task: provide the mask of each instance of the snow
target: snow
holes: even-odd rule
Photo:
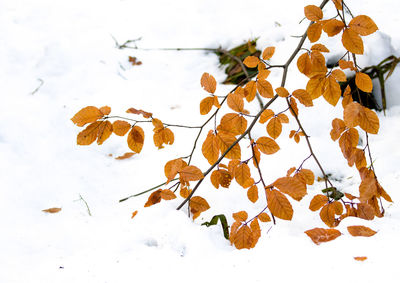
[[[152,144],[150,127],[145,128],[147,141],[141,153],[128,160],[118,161],[108,155],[118,156],[128,151],[124,138],[113,136],[101,146],[77,147],[75,140],[80,129],[69,120],[78,110],[89,105],[113,107],[112,114],[126,116],[125,109],[132,107],[149,111],[164,122],[175,124],[200,125],[205,118],[198,115],[198,104],[205,94],[198,83],[203,72],[209,72],[220,82],[225,76],[219,67],[216,56],[199,51],[117,50],[113,37],[121,43],[129,39],[142,38],[137,44],[142,48],[175,47],[232,47],[250,38],[259,37],[258,47],[277,46],[272,64],[285,62],[299,40],[290,36],[302,34],[307,23],[299,23],[303,16],[303,7],[308,4],[320,5],[315,1],[280,0],[276,2],[256,0],[248,4],[237,0],[173,1],[95,1],[5,0],[0,2],[0,63],[1,118],[0,123],[0,178],[2,182],[0,213],[3,227],[0,237],[0,282],[159,282],[202,282],[206,280],[236,282],[262,282],[278,280],[282,282],[335,282],[340,281],[373,282],[398,282],[400,273],[397,265],[400,211],[397,202],[400,196],[398,188],[400,150],[398,150],[400,109],[397,90],[400,86],[400,73],[397,69],[387,81],[388,109],[386,116],[379,112],[381,126],[379,135],[371,137],[374,165],[381,183],[394,201],[393,205],[385,202],[386,216],[371,222],[356,218],[346,218],[338,228],[344,234],[334,241],[317,246],[304,234],[305,230],[324,226],[317,214],[308,210],[309,201],[323,186],[317,182],[300,203],[291,200],[295,212],[292,222],[278,221],[277,225],[261,224],[262,236],[254,250],[236,250],[224,238],[220,226],[207,227],[199,225],[216,214],[225,214],[231,224],[231,212],[246,210],[253,215],[265,206],[262,198],[254,205],[247,200],[246,191],[235,185],[228,189],[215,190],[206,180],[197,193],[209,201],[211,208],[194,221],[188,218],[185,209],[175,210],[181,200],[165,201],[148,208],[143,208],[147,195],[119,203],[120,199],[164,182],[163,167],[168,160],[190,153],[197,131],[186,129],[174,129],[176,142],[159,152]],[[347,192],[357,192],[358,171],[347,167],[337,144],[329,139],[330,119],[342,116],[340,107],[335,109],[321,100],[301,118],[311,138],[315,151],[328,173],[332,173],[337,187]],[[349,4],[354,14],[366,14],[375,20],[380,30],[366,39],[366,55],[358,60],[362,66],[379,62],[391,53],[399,57],[400,37],[397,33],[399,2],[395,0],[371,1],[354,0]],[[272,182],[293,166],[297,166],[309,155],[304,141],[298,145],[284,138],[293,127],[287,126],[279,142],[283,150],[262,160],[266,182]],[[371,238],[352,238],[345,228],[350,225],[365,225],[379,232]],[[304,88],[306,81],[293,66],[287,81],[287,89]],[[209,164],[197,153],[193,164],[205,170]],[[227,95],[231,86],[218,85],[216,95]],[[62,211],[56,214],[45,214],[42,209],[61,206]],[[130,66],[127,56],[136,56],[144,65]],[[280,71],[270,75],[274,88],[280,84]],[[254,138],[264,135],[264,126],[255,128]],[[318,172],[317,167],[311,159],[304,166]],[[353,256],[368,256],[365,262],[354,261]],[[134,219],[129,218],[134,210],[140,210]],[[274,109],[283,109],[283,104],[275,103]],[[81,197],[87,202],[91,215]],[[322,112],[327,119],[319,119]],[[249,110],[258,108],[248,105]]]

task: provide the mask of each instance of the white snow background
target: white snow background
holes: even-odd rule
[[[110,106],[114,115],[133,116],[124,112],[130,107],[149,111],[165,123],[199,125],[208,117],[199,115],[199,102],[208,94],[199,86],[202,72],[209,72],[220,82],[225,78],[215,55],[199,51],[144,51],[115,48],[114,37],[121,43],[129,39],[142,38],[137,44],[144,48],[173,47],[217,47],[230,48],[259,36],[258,47],[276,46],[272,64],[284,64],[299,41],[293,37],[304,32],[308,21],[300,22],[303,17],[303,7],[309,4],[320,5],[318,1],[282,0],[278,1],[194,0],[101,1],[3,0],[0,4],[0,161],[0,220],[0,282],[42,283],[49,282],[276,282],[400,282],[398,263],[400,248],[399,172],[400,70],[396,70],[386,84],[389,108],[385,116],[379,112],[381,126],[379,134],[370,138],[375,169],[382,185],[395,201],[392,205],[384,201],[386,216],[371,222],[356,218],[346,218],[338,228],[344,235],[331,242],[315,245],[303,231],[317,227],[326,227],[315,213],[308,209],[310,199],[324,187],[317,181],[302,202],[291,201],[295,211],[292,222],[278,220],[276,225],[261,223],[262,236],[253,250],[237,250],[224,239],[220,225],[208,227],[199,225],[214,215],[224,213],[232,223],[231,213],[246,209],[253,216],[265,206],[260,189],[260,200],[254,205],[246,198],[246,192],[235,184],[229,189],[214,189],[208,180],[197,191],[209,201],[211,208],[194,221],[187,217],[186,210],[174,210],[183,199],[162,202],[149,208],[143,208],[148,194],[119,203],[118,200],[164,182],[163,166],[167,161],[190,153],[197,130],[173,128],[176,142],[159,151],[152,145],[152,127],[144,125],[146,140],[142,153],[127,160],[119,161],[112,158],[128,151],[126,139],[114,135],[101,146],[93,145],[86,147],[76,146],[76,136],[82,128],[75,127],[69,118],[85,106]],[[314,108],[300,112],[304,127],[309,134],[316,153],[328,173],[333,175],[336,186],[343,191],[357,193],[358,173],[354,168],[348,168],[337,144],[329,138],[330,122],[334,117],[341,117],[341,107],[333,108],[320,98]],[[361,66],[375,64],[392,54],[400,56],[399,16],[400,5],[398,0],[355,0],[347,2],[355,15],[365,14],[373,18],[380,30],[365,38],[365,55],[357,59]],[[283,176],[290,167],[299,165],[309,154],[304,140],[298,145],[287,138],[289,130],[298,128],[290,124],[278,140],[281,150],[275,156],[263,156],[262,165],[267,183]],[[294,60],[286,85],[290,91],[305,87],[306,79],[296,69]],[[375,236],[369,238],[351,237],[345,228],[350,225],[365,225],[377,231]],[[209,166],[199,151],[192,163],[205,171]],[[334,56],[338,43],[324,36],[324,40]],[[270,77],[274,87],[279,86],[281,72],[275,70]],[[140,66],[130,66],[127,56],[135,56],[144,63]],[[217,95],[226,95],[232,87],[218,84]],[[42,209],[61,206],[61,213],[45,214]],[[304,167],[319,172],[311,158]],[[264,126],[255,129],[254,137],[264,135]],[[332,15],[333,4],[329,3],[323,11]],[[365,262],[354,261],[354,256],[368,256]],[[257,110],[257,103],[245,106],[250,110]],[[131,220],[131,213],[139,209],[137,216]],[[274,109],[283,109],[284,105],[277,103]],[[91,217],[81,197],[88,203]]]

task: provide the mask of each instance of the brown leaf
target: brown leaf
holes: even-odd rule
[[[265,48],[262,54],[262,56],[263,60],[267,60],[271,59],[274,54],[275,50],[275,47],[269,47]]]
[[[341,10],[339,11],[343,10],[343,1],[341,0],[332,0],[337,10]]]
[[[191,165],[189,166],[187,166],[177,172],[179,173],[181,178],[185,181],[196,181],[204,178],[204,176],[200,169],[195,166]]]
[[[254,56],[248,56],[244,59],[243,63],[246,67],[251,68],[256,68],[259,62],[259,58]]]
[[[373,177],[369,177],[362,180],[360,185],[359,187],[360,197],[360,201],[363,202],[368,200],[372,198],[373,197],[378,195],[378,188],[376,179]]]
[[[297,61],[297,66],[300,72],[307,76],[311,73],[312,66],[310,57],[308,53],[302,53],[304,54],[300,55]]]
[[[258,195],[258,187],[256,185],[252,185],[248,190],[247,192],[247,196],[250,201],[254,203],[258,200],[259,196]]]
[[[104,106],[99,109],[101,113],[105,116],[105,115],[109,115],[111,111],[111,108],[108,106]]]
[[[325,76],[325,75],[327,72],[326,62],[325,58],[321,52],[317,51],[312,51],[311,54],[311,72],[309,75],[309,77],[320,77]]]
[[[343,115],[345,125],[350,128],[359,125],[360,119],[360,112],[362,111],[362,107],[359,103],[355,102],[351,102],[353,103],[350,103],[344,108]]]
[[[244,89],[245,93],[245,97],[248,102],[251,102],[256,96],[257,89],[256,82],[254,81],[249,81],[246,85]]]
[[[266,191],[268,207],[272,214],[278,218],[285,220],[291,220],[293,215],[293,210],[291,205],[288,199],[281,193],[277,190],[273,190],[267,189]]]
[[[125,121],[119,120],[115,120],[112,125],[113,131],[116,135],[120,136],[124,136],[129,130],[131,128],[131,124]]]
[[[240,165],[235,168],[234,175],[236,180],[238,184],[245,188],[248,187],[248,181],[250,178],[251,177],[250,170],[249,166],[245,163],[241,163]]]
[[[259,122],[263,124],[264,123],[270,119],[270,118],[274,117],[275,114],[274,113],[271,109],[268,109],[264,110],[260,116]]]
[[[43,212],[50,213],[57,213],[61,211],[62,209],[63,208],[52,207],[54,208],[50,208],[42,210]]]
[[[349,26],[351,29],[360,35],[363,36],[369,35],[373,33],[379,29],[371,18],[365,15],[360,15],[355,17],[350,21]]]
[[[365,256],[357,256],[353,258],[356,260],[359,261],[364,261],[368,258]]]
[[[244,225],[240,227],[235,234],[234,240],[233,242],[236,248],[239,249],[249,249],[252,247],[253,239],[251,229],[246,225]]]
[[[202,77],[201,78],[201,85],[204,90],[212,94],[216,91],[216,81],[214,77],[208,73],[203,73]]]
[[[250,227],[252,232],[252,241],[251,248],[254,248],[258,240],[261,236],[261,230],[258,221],[258,219],[256,218],[250,223]]]
[[[202,153],[204,157],[208,160],[209,164],[213,164],[218,160],[219,156],[219,149],[217,139],[212,130],[210,130],[205,141],[203,142],[202,149]]]
[[[143,147],[144,141],[144,132],[142,128],[138,126],[134,126],[129,133],[128,136],[127,140],[128,146],[133,152],[140,153]]]
[[[357,206],[357,217],[367,220],[373,220],[375,216],[375,212],[373,207],[370,205],[366,203],[359,203]]]
[[[346,128],[344,121],[340,119],[336,118],[332,121],[332,129],[330,133],[332,140],[335,141],[340,138],[341,135]]]
[[[361,38],[356,32],[351,29],[346,28],[348,29],[344,29],[342,36],[342,43],[345,48],[350,52],[351,52],[355,54],[362,54],[364,53],[364,49],[363,42]]]
[[[260,137],[256,142],[257,146],[260,150],[263,153],[268,155],[276,153],[280,148],[278,144],[272,139],[267,137]]]
[[[327,242],[335,239],[341,235],[340,231],[333,229],[316,228],[309,230],[305,231],[305,232],[311,239],[314,243],[318,245],[323,242]]]
[[[115,158],[117,160],[122,160],[127,159],[131,157],[137,153],[133,152],[126,152],[126,153],[122,155]]]
[[[205,97],[200,103],[200,113],[201,115],[205,115],[209,113],[211,111],[212,107],[214,104],[214,97]]]
[[[233,110],[237,112],[243,112],[244,108],[244,104],[243,97],[240,95],[236,93],[231,93],[228,95],[227,102],[228,106]]]
[[[361,72],[357,72],[355,78],[355,83],[358,88],[364,92],[369,93],[371,93],[373,88],[373,84],[371,78],[366,74]]]
[[[278,96],[283,97],[288,97],[290,95],[286,88],[282,87],[279,87],[275,89],[275,90],[278,95]]]
[[[315,44],[311,47],[311,51],[328,52],[326,53],[330,52],[328,48],[325,45],[321,44],[317,43],[319,44]]]
[[[163,128],[161,129],[155,130],[153,137],[153,140],[156,147],[160,149],[163,148],[163,144],[170,145],[174,143],[174,135],[172,131],[168,128]]]
[[[132,219],[137,215],[138,211],[137,210],[133,212],[131,216],[131,220]]]
[[[366,237],[370,237],[376,234],[377,232],[369,228],[368,227],[355,225],[356,226],[348,226],[347,229],[350,234],[355,237],[360,236]]]
[[[244,222],[246,221],[248,217],[248,213],[245,211],[239,211],[241,212],[234,213],[232,214],[233,218],[235,221]]]
[[[209,209],[210,207],[207,201],[203,198],[199,196],[193,196],[189,201],[189,206],[192,214],[194,214],[193,217],[193,219],[197,218],[200,214],[201,213]]]
[[[221,119],[220,124],[217,128],[218,131],[221,131],[235,135],[240,135],[244,133],[246,131],[247,127],[247,120],[242,116],[236,113],[226,113]]]
[[[315,180],[315,176],[313,172],[309,169],[302,169],[294,176],[298,179],[305,184],[309,185],[313,185]]]
[[[313,102],[311,96],[306,90],[302,89],[296,89],[292,94],[295,98],[299,100],[300,103],[307,107],[309,107],[313,106]]]
[[[274,92],[272,86],[268,81],[264,80],[258,80],[256,83],[257,89],[260,95],[265,98],[273,98],[274,96]]]
[[[180,170],[187,166],[187,163],[180,158],[178,159],[171,160],[166,163],[164,167],[164,171],[165,175],[167,178],[168,179],[167,184],[173,179],[174,179]]]
[[[97,139],[98,135],[99,128],[102,122],[101,121],[97,121],[90,124],[82,131],[77,135],[77,144],[80,145],[89,145],[91,144]]]
[[[171,190],[167,189],[163,189],[162,191],[161,189],[160,195],[162,199],[167,200],[171,200],[176,198],[176,195]]]
[[[318,21],[322,19],[323,18],[323,14],[322,9],[314,5],[308,5],[304,7],[304,13],[307,19],[311,21]]]
[[[279,118],[278,117],[274,117],[268,122],[267,127],[267,131],[270,136],[274,139],[278,138],[280,135],[282,131],[282,124]]]
[[[320,214],[319,214],[321,219],[327,226],[331,227],[335,227],[335,206],[329,203],[328,203],[321,209]]]
[[[145,203],[144,207],[148,207],[160,202],[161,202],[161,189],[159,189],[150,194],[150,195],[146,203]]]
[[[223,154],[236,140],[235,136],[219,131],[216,135],[218,139],[217,138],[218,145],[220,149],[221,154]],[[241,149],[238,143],[224,156],[229,159],[240,159],[241,157]]]
[[[97,120],[102,118],[104,115],[97,107],[91,106],[87,106],[75,114],[71,119],[73,123],[80,127],[81,127],[88,123],[92,123],[97,121]]]
[[[325,84],[325,77],[318,77],[316,78],[311,78],[308,82],[306,87],[306,91],[311,95],[311,99],[313,100],[321,96],[323,92],[323,88]]]
[[[359,114],[359,127],[368,133],[373,134],[377,134],[379,130],[380,125],[379,123],[379,119],[376,113],[372,110],[366,107],[362,106],[360,109]]]
[[[268,214],[264,212],[260,214],[259,214],[257,218],[262,222],[270,222],[271,220],[270,216]]]
[[[309,208],[312,211],[316,211],[320,209],[322,207],[327,204],[329,199],[328,198],[326,195],[319,194],[314,196],[310,203]]]
[[[318,41],[322,33],[322,25],[320,22],[316,22],[316,23],[311,24],[308,29],[307,32],[308,39],[309,39],[311,43]]]
[[[141,115],[145,118],[151,118],[153,114],[152,113],[141,110],[138,110],[132,107],[127,110],[126,109],[126,113]]]
[[[98,135],[97,144],[99,145],[103,144],[103,142],[109,138],[113,131],[112,125],[110,121],[103,121],[99,126],[98,131]]]
[[[306,185],[295,178],[291,177],[283,177],[278,179],[272,184],[282,192],[289,195],[290,196],[294,199],[298,201],[300,201],[307,193],[306,189]]]
[[[325,22],[323,26],[323,31],[330,37],[334,36],[338,34],[343,30],[345,26],[343,22],[336,19],[330,19]]]
[[[336,105],[339,100],[341,96],[341,89],[339,84],[338,84],[333,76],[329,76],[325,81],[325,90],[323,94],[323,96],[327,102],[334,106],[336,106]]]
[[[337,81],[342,82],[346,82],[347,80],[346,74],[341,70],[340,69],[336,69],[332,71],[332,75]]]
[[[352,61],[340,60],[339,61],[339,67],[344,70],[345,69],[351,69],[351,70],[355,69],[354,64]]]

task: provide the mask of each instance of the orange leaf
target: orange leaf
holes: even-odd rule
[[[257,139],[256,143],[258,147],[261,152],[268,155],[276,153],[280,148],[278,144],[272,139],[267,137],[259,137],[261,138]]]
[[[342,43],[345,48],[350,52],[351,52],[355,54],[362,54],[364,53],[364,49],[363,42],[361,38],[356,32],[351,29],[344,29],[342,36]]]
[[[259,58],[254,56],[248,56],[244,59],[243,63],[246,67],[251,68],[256,68],[259,62]]]
[[[162,199],[167,200],[171,200],[176,198],[176,196],[172,191],[168,189],[165,189],[161,191],[160,195]]]
[[[200,213],[205,211],[209,209],[210,207],[207,201],[203,198],[199,196],[193,196],[189,201],[189,206],[192,214],[194,214],[193,217],[193,219],[198,218],[196,217],[201,214]],[[194,215],[198,215],[196,216]]]
[[[325,45],[321,44],[315,44],[311,47],[311,51],[327,52],[330,52],[328,48]]]
[[[368,258],[365,256],[361,256],[359,257],[354,257],[355,260],[360,261],[364,261]]]
[[[43,212],[50,213],[57,213],[61,211],[63,209],[61,208],[54,207],[52,208],[42,210]]]
[[[329,199],[328,198],[326,195],[319,194],[314,196],[310,203],[309,208],[312,211],[316,211],[320,209],[322,207],[327,204]]]
[[[348,85],[345,90],[343,94],[343,98],[342,103],[343,108],[344,108],[353,101],[351,93],[351,89],[349,85]]]
[[[327,21],[326,21],[323,26],[323,31],[330,37],[334,36],[338,34],[343,30],[345,26],[343,22],[336,19],[332,19]]]
[[[161,202],[161,189],[159,189],[150,194],[150,195],[147,201],[144,206],[144,207],[148,207],[160,202]]]
[[[256,78],[258,79],[256,80],[266,80],[270,74],[271,72],[270,70],[266,69],[261,69],[263,70],[259,70],[259,71]],[[259,67],[262,64],[264,66],[265,66],[264,63],[263,63],[259,63]]]
[[[323,77],[319,77],[315,78],[311,78],[308,82],[306,87],[306,91],[310,94],[312,100],[313,100],[321,96],[323,92],[323,88],[325,83],[325,78]]]
[[[282,192],[289,195],[290,196],[294,199],[298,201],[300,201],[307,193],[306,189],[306,185],[295,178],[291,177],[283,177],[278,179],[272,184]]]
[[[263,212],[264,213],[259,214],[257,218],[262,222],[270,222],[271,220],[271,219],[268,214]]]
[[[289,96],[289,92],[285,89],[287,88],[281,87],[276,88],[275,90],[278,95],[278,96],[283,97],[287,97]]]
[[[104,115],[97,107],[91,106],[87,106],[75,114],[71,119],[73,123],[80,127],[81,127],[88,123],[92,123],[103,117]]]
[[[109,115],[111,111],[111,108],[108,106],[104,106],[99,109],[102,114],[105,115]]]
[[[376,234],[377,232],[367,227],[363,226],[359,226],[355,225],[357,226],[348,226],[347,229],[350,234],[355,237],[360,236],[366,237],[370,237]]]
[[[304,7],[304,13],[307,19],[311,21],[317,21],[322,19],[323,18],[323,14],[322,9],[314,5],[309,5]]]
[[[371,134],[377,134],[379,130],[379,119],[376,113],[372,110],[366,107],[362,107],[360,112],[359,115],[359,126],[365,131]]]
[[[370,205],[366,203],[360,203],[357,205],[357,209],[356,214],[357,212],[357,217],[367,220],[373,220],[375,216],[375,212],[373,207]]]
[[[233,110],[237,112],[243,112],[244,108],[244,104],[243,97],[238,94],[234,93],[230,93],[228,96],[227,101],[228,106]]]
[[[297,61],[297,66],[300,72],[307,76],[311,73],[311,70],[312,66],[310,57],[308,53],[303,53],[305,54],[300,55]]]
[[[201,115],[205,115],[209,113],[211,111],[212,107],[214,104],[214,97],[207,97],[202,100],[201,99],[200,106],[200,113]]]
[[[172,131],[168,128],[161,128],[163,129],[159,129],[154,132],[153,139],[155,146],[160,149],[163,148],[163,144],[165,144],[170,145],[174,143],[174,135]]]
[[[263,60],[267,60],[271,59],[274,54],[275,50],[275,47],[269,47],[265,48],[262,54],[262,56]]]
[[[334,106],[336,106],[336,105],[339,100],[341,96],[341,89],[339,84],[338,84],[333,76],[329,76],[325,81],[325,90],[323,94],[323,96],[327,102]]]
[[[119,120],[115,120],[112,125],[113,131],[116,135],[120,136],[124,136],[129,130],[131,128],[131,124],[125,121]]]
[[[256,218],[250,223],[250,227],[252,232],[252,241],[251,248],[254,248],[258,240],[261,236],[261,230],[258,221],[258,219]]]
[[[132,219],[137,215],[138,211],[137,210],[133,212],[131,218]]]
[[[322,33],[322,25],[320,22],[316,22],[316,23],[311,24],[308,29],[307,32],[308,39],[309,39],[311,43],[318,41]]]
[[[248,190],[247,192],[247,196],[250,201],[254,203],[258,200],[259,196],[258,195],[258,187],[256,185],[252,185]]]
[[[80,145],[89,145],[91,144],[97,139],[98,135],[98,131],[100,126],[102,122],[101,121],[97,121],[90,124],[82,131],[77,135],[77,144]]]
[[[99,145],[103,144],[103,142],[109,138],[113,131],[112,125],[110,121],[103,121],[99,126],[98,132],[98,136],[97,143]]]
[[[260,116],[259,122],[262,123],[264,123],[274,116],[274,112],[270,109],[265,109],[267,110],[264,110]]]
[[[288,199],[281,193],[277,190],[271,190],[267,189],[266,191],[268,207],[272,214],[278,218],[285,220],[291,220],[293,215],[293,210],[291,205]]]
[[[346,75],[343,71],[339,69],[336,69],[332,71],[332,75],[336,80],[340,82],[344,82],[348,80],[347,79]]]
[[[277,117],[281,123],[289,123],[289,119],[287,115],[283,113],[281,113],[277,115]]]
[[[248,213],[245,211],[239,211],[241,212],[233,213],[232,215],[235,221],[244,222],[246,221],[248,217]]]
[[[316,228],[309,230],[305,231],[305,232],[311,239],[314,243],[318,245],[322,242],[327,242],[335,239],[341,235],[340,231],[333,229]]]
[[[216,81],[214,77],[208,73],[203,73],[202,77],[201,78],[201,85],[204,90],[208,92],[213,94],[216,90]]]
[[[274,96],[274,92],[272,86],[268,81],[264,80],[258,80],[256,83],[257,89],[260,95],[265,98],[273,98]]]
[[[204,178],[204,176],[200,169],[195,166],[192,165],[185,167],[177,172],[179,173],[181,178],[185,181],[196,181]]]
[[[340,0],[332,0],[337,10],[343,10],[343,4],[342,2],[344,1]]]
[[[315,176],[313,172],[311,170],[307,169],[302,169],[294,176],[297,178],[302,182],[308,185],[313,185],[315,180]]]
[[[249,167],[246,163],[242,163],[237,167],[236,167],[234,172],[235,178],[238,184],[242,186],[242,187],[246,187],[251,176]]]
[[[332,140],[335,141],[338,139],[346,128],[344,121],[340,119],[336,118],[332,121],[332,129],[330,133]]]
[[[270,120],[267,125],[267,131],[270,136],[274,139],[278,138],[280,135],[282,131],[282,125],[280,120],[278,119],[280,118],[275,117]]]
[[[126,110],[126,113],[137,114],[137,115],[141,115],[145,118],[151,118],[153,114],[152,113],[141,110],[138,110],[134,108],[128,108],[130,109]]]
[[[371,176],[371,177],[364,178],[361,182],[360,186],[359,187],[360,197],[360,201],[363,202],[368,200],[372,198],[373,197],[378,195],[378,188],[376,178]]]
[[[355,17],[350,21],[349,26],[351,29],[360,35],[363,36],[369,35],[373,33],[379,29],[371,18],[365,15],[360,15]]]
[[[292,97],[290,99],[290,104],[289,102],[290,107],[290,111],[293,116],[298,116],[298,109],[296,100]]]
[[[325,76],[325,75],[327,71],[326,62],[325,58],[321,52],[317,51],[312,51],[310,56],[311,58],[311,72],[309,75],[309,77],[318,77]]]
[[[299,90],[295,90],[292,94],[295,98],[299,100],[300,103],[307,107],[309,107],[313,106],[313,102],[311,96],[306,90],[302,89],[297,89]]]
[[[247,83],[244,89],[245,91],[245,97],[248,102],[250,102],[255,99],[257,89],[255,81],[251,81]]]
[[[393,202],[391,198],[379,183],[377,183],[378,188],[378,192],[379,196],[384,198],[385,200],[389,202]]]
[[[225,152],[236,140],[235,136],[219,131],[216,135],[218,139],[217,140],[219,148],[220,148],[221,154]],[[239,145],[240,144],[236,144],[226,155],[225,157],[229,159],[240,159],[241,157],[241,149]]]
[[[206,158],[211,165],[215,163],[218,160],[219,156],[219,149],[217,139],[218,138],[214,135],[212,130],[210,130],[205,141],[203,142],[202,149],[203,156]]]
[[[152,123],[155,128],[154,127],[153,131],[156,131],[164,128],[164,125],[161,120],[157,119],[158,118],[153,118],[152,121]]]
[[[343,114],[343,119],[346,126],[350,128],[359,125],[360,117],[360,115],[359,115],[362,110],[362,106],[359,103],[355,102],[351,102],[353,103],[349,103],[344,109]]]
[[[329,203],[328,203],[321,209],[320,214],[319,214],[321,219],[326,225],[330,227],[334,227],[336,226],[335,223],[335,206]]]
[[[247,127],[247,120],[242,116],[236,113],[226,113],[221,119],[220,124],[217,128],[218,131],[222,131],[235,136],[243,134],[246,131]]]
[[[127,140],[128,146],[133,152],[140,153],[143,147],[144,141],[144,132],[142,128],[138,126],[134,126],[129,133],[128,136]]]
[[[128,152],[124,154],[115,158],[117,160],[122,160],[127,159],[131,157],[137,153],[134,152]]]
[[[243,248],[249,249],[252,247],[253,239],[251,229],[246,225],[241,226],[235,234],[235,235],[233,243],[237,249],[245,249]]]
[[[354,70],[355,66],[354,68],[354,63],[352,61],[340,60],[339,61],[339,67],[344,70],[345,69],[349,69]]]
[[[367,74],[359,72],[357,72],[355,78],[355,82],[357,87],[364,92],[369,93],[371,93],[373,88],[373,84],[371,79]]]
[[[181,159],[180,158],[178,159],[170,160],[165,164],[164,169],[165,176],[166,176],[168,180],[167,183],[168,183],[173,179],[174,179],[180,170],[187,166],[187,163]]]

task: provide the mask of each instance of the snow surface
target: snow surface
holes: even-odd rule
[[[174,210],[181,200],[168,201],[143,209],[147,194],[118,204],[119,199],[136,193],[163,182],[163,167],[166,161],[190,153],[196,131],[175,129],[176,143],[158,152],[151,143],[151,127],[146,128],[147,141],[141,154],[120,162],[112,158],[128,151],[124,138],[113,136],[101,146],[78,147],[75,142],[76,136],[81,129],[73,125],[69,118],[86,105],[111,106],[115,115],[125,115],[125,110],[130,107],[147,110],[166,123],[198,125],[206,118],[198,114],[198,103],[207,94],[200,88],[199,80],[203,72],[209,72],[222,82],[225,73],[219,68],[216,56],[199,51],[189,52],[121,50],[115,48],[114,36],[119,42],[142,37],[139,47],[232,47],[250,38],[259,37],[258,47],[277,46],[272,62],[278,64],[285,62],[299,40],[290,36],[302,34],[307,22],[299,23],[303,16],[303,7],[308,4],[320,5],[317,1],[280,0],[270,1],[202,0],[95,1],[3,0],[0,4],[0,90],[2,95],[0,129],[0,178],[2,182],[0,213],[3,227],[0,237],[0,282],[165,282],[244,282],[399,282],[400,275],[398,264],[400,227],[399,192],[399,141],[400,100],[398,93],[400,74],[398,68],[387,82],[388,102],[391,106],[385,117],[380,113],[381,127],[379,136],[371,137],[374,165],[381,183],[394,200],[393,204],[385,203],[386,217],[371,222],[354,218],[346,218],[339,227],[343,235],[334,241],[317,246],[302,232],[315,227],[325,227],[317,215],[308,210],[309,201],[323,186],[317,182],[300,203],[291,200],[295,213],[292,222],[278,221],[277,225],[262,224],[262,235],[256,248],[251,250],[235,250],[223,237],[220,226],[207,227],[199,225],[216,214],[225,214],[231,223],[231,213],[244,209],[254,215],[265,205],[261,197],[255,206],[247,200],[246,191],[236,186],[216,191],[207,181],[197,192],[209,201],[211,208],[193,222],[184,211]],[[327,171],[334,175],[336,187],[347,192],[357,192],[358,174],[355,169],[347,167],[337,144],[329,140],[330,118],[342,116],[340,108],[334,109],[322,100],[302,118],[317,154]],[[398,32],[400,3],[396,0],[355,0],[348,3],[355,14],[367,14],[375,20],[381,30],[366,38],[366,55],[358,59],[362,66],[379,62],[390,54],[400,56],[400,36]],[[298,145],[284,138],[292,126],[288,126],[278,142],[284,150],[261,161],[268,183],[285,174],[289,167],[298,166],[308,154],[304,141]],[[345,228],[349,225],[365,225],[379,232],[371,238],[353,238]],[[287,89],[304,88],[306,80],[293,67],[289,73]],[[193,163],[205,170],[208,163],[197,153]],[[45,214],[42,209],[61,206],[62,212],[55,214]],[[127,56],[136,56],[144,65],[130,66]],[[274,72],[270,77],[274,87],[279,86],[280,72]],[[217,95],[226,95],[231,87],[218,84]],[[304,166],[318,172],[316,165],[310,160]],[[353,256],[368,256],[365,262],[354,261]],[[263,126],[255,129],[254,137],[263,135]],[[88,203],[92,216],[88,214],[86,206],[80,196]],[[134,210],[140,210],[134,219],[129,218]],[[338,45],[333,40],[325,38],[329,44]],[[248,109],[256,110],[257,106],[248,105]],[[283,109],[277,102],[274,109]]]

